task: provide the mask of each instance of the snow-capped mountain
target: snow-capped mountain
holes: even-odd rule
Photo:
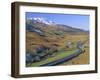
[[[35,17],[33,18],[28,18],[28,20],[32,20],[37,22],[42,23],[49,25],[51,25],[55,24],[53,21],[45,19],[46,18],[40,17]]]
[[[41,17],[35,17],[33,18],[28,18],[26,21],[26,30],[33,32],[37,32],[36,33],[44,35],[45,34],[50,35],[48,34],[52,35],[50,34],[54,35],[57,34],[58,35],[59,34],[61,35],[64,34],[62,35],[67,34],[72,34],[83,33],[87,33],[89,32],[82,29],[74,28],[74,27],[62,24],[54,23],[54,22]]]

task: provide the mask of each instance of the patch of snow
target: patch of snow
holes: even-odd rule
[[[32,18],[28,18],[28,20],[32,20],[42,23],[49,25],[51,25],[55,24],[53,21],[45,19],[46,18],[40,17],[36,17]]]

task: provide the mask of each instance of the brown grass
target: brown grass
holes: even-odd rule
[[[26,51],[33,53],[34,53],[36,48],[40,45],[45,45],[49,47],[53,47],[50,45],[55,44],[59,45],[58,48],[59,49],[65,48],[65,47],[67,43],[67,42],[72,41],[70,42],[77,43],[79,41],[85,42],[84,41],[88,40],[85,44],[85,46],[86,46],[88,47],[84,49],[87,51],[77,57],[69,61],[62,64],[60,65],[67,65],[82,64],[88,64],[89,63],[89,36],[85,34],[79,35],[69,35],[67,34],[63,37],[57,36],[53,36],[53,35],[49,37],[50,36],[44,37],[40,36],[37,34],[33,32],[26,32]]]

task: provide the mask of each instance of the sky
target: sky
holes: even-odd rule
[[[90,16],[89,15],[85,15],[73,14],[60,14],[56,13],[58,14],[52,13],[38,13],[30,12],[26,12],[26,20],[28,18],[32,18],[41,17],[46,19],[47,20],[53,21],[54,22],[58,24],[62,24],[70,26],[76,28],[84,29],[85,30],[89,30],[89,20]]]

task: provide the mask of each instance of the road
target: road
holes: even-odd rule
[[[72,54],[64,58],[51,62],[41,65],[39,66],[52,66],[57,65],[70,60],[76,57],[81,54],[84,50],[83,47],[84,49],[83,45],[84,45],[86,41],[83,43],[77,43],[77,48],[78,50]]]

